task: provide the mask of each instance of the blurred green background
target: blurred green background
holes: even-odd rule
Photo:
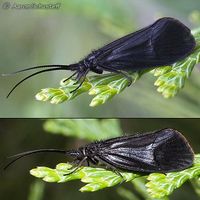
[[[163,0],[98,0],[37,1],[33,3],[60,3],[58,9],[3,9],[4,1],[0,0],[0,27],[1,31],[0,38],[0,73],[7,73],[27,67],[46,64],[70,64],[78,61],[88,54],[91,50],[96,49],[109,42],[121,36],[134,31],[151,23],[158,17],[169,16],[177,18],[192,28],[200,26],[200,15],[197,9],[200,8],[200,0],[194,0],[171,1]],[[0,82],[1,86],[0,91],[0,117],[114,117],[200,117],[200,96],[199,91],[200,87],[199,68],[197,65],[183,90],[174,99],[165,99],[158,93],[153,85],[155,78],[151,75],[146,75],[140,79],[137,83],[128,88],[122,93],[104,105],[94,108],[88,107],[91,98],[85,94],[70,102],[56,105],[36,101],[34,96],[41,88],[52,87],[58,87],[61,79],[68,76],[69,72],[52,72],[40,75],[27,81],[16,90],[9,99],[5,98],[12,86],[23,77],[30,73],[25,73],[10,77],[1,77]],[[16,3],[31,3],[23,0],[19,1],[9,1],[12,7]]]
[[[0,199],[4,199],[9,200],[14,199],[27,200],[51,200],[55,199],[59,200],[76,199],[94,199],[98,200],[102,199],[117,200],[123,198],[117,194],[116,190],[122,186],[127,188],[134,193],[135,190],[131,183],[123,184],[112,188],[108,188],[94,193],[82,193],[77,190],[84,184],[79,181],[74,181],[66,183],[57,184],[53,183],[45,183],[33,177],[29,174],[29,170],[37,166],[44,166],[55,167],[56,164],[69,161],[69,159],[62,155],[56,154],[38,154],[20,160],[5,171],[0,170]],[[0,151],[1,152],[0,161],[3,161],[5,157],[28,150],[43,148],[56,148],[65,149],[76,148],[89,142],[89,140],[78,139],[75,137],[65,137],[61,135],[47,133],[43,128],[44,120],[34,119],[0,119],[0,136],[1,140]],[[124,134],[132,134],[140,132],[146,132],[168,127],[174,128],[180,131],[188,140],[196,153],[200,153],[200,148],[199,144],[200,138],[199,129],[200,119],[119,119],[120,126],[116,130],[121,128]],[[198,198],[193,189],[191,183],[186,183],[179,189],[178,189],[170,196],[170,200],[197,200]],[[65,132],[70,134],[70,124],[78,123],[72,120],[68,120],[65,122],[66,126],[60,125],[56,128],[55,124],[47,129],[55,128],[56,129],[60,126]],[[100,130],[95,130],[94,121],[85,121],[85,131],[88,127],[89,131],[94,134]],[[107,133],[111,134],[117,134],[113,128]],[[79,138],[84,138],[84,130],[83,130],[78,137]],[[106,138],[105,133],[99,133],[99,138],[102,134]],[[79,120],[79,125],[84,122],[84,120]],[[118,127],[116,124],[111,127]],[[142,200],[141,196],[139,199]]]

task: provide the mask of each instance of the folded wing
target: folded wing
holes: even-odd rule
[[[192,165],[193,161],[193,153],[191,148],[187,142],[184,138],[178,131],[171,129],[164,129],[158,131],[146,134],[135,135],[117,138],[108,140],[104,142],[98,147],[98,151],[97,155],[100,161],[107,163],[112,167],[126,171],[152,172],[166,172],[180,170],[188,167]]]
[[[147,68],[168,65],[186,57],[191,53],[195,46],[195,42],[194,38],[191,34],[190,29],[183,24],[179,21],[175,19],[166,17],[158,20],[151,25],[136,32],[123,37],[105,46],[100,49],[101,53],[98,59],[99,66],[104,66],[120,70],[127,70],[134,71]]]

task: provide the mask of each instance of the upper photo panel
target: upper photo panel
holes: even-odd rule
[[[200,68],[198,64],[200,60],[200,9],[200,0],[169,1],[165,0],[126,0],[103,0],[99,1],[94,0],[39,1],[35,2],[21,1],[0,1],[0,25],[1,29],[0,40],[0,57],[1,61],[0,74],[1,96],[0,100],[1,108],[0,117],[114,117],[200,117]]]

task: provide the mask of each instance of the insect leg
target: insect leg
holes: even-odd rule
[[[124,181],[124,177],[122,175],[117,169],[112,166],[108,166],[108,169],[110,169],[117,175],[121,177],[123,181],[122,182]]]
[[[65,82],[70,79],[79,72],[77,72],[76,70],[76,72],[72,74],[72,75],[67,78],[62,81]]]
[[[98,165],[98,161],[99,162],[96,158],[92,158],[88,157],[88,161],[95,165]]]
[[[83,74],[80,75],[80,76],[78,77],[78,79],[75,84],[79,82],[80,82],[79,85],[73,90],[69,92],[72,93],[74,92],[77,90],[81,87],[85,80],[87,73],[91,70],[88,68]],[[81,79],[82,79],[82,80]],[[80,81],[81,80],[81,81]]]
[[[63,175],[69,175],[74,173],[75,172],[82,166],[83,162],[87,160],[87,157],[84,157],[83,159],[78,162],[78,164],[74,169],[74,170],[69,173]]]
[[[74,168],[74,165],[79,165],[77,164],[81,161],[77,160],[73,160],[73,161],[69,163],[72,165],[69,169],[70,170]]]
[[[90,164],[88,160],[85,161],[87,161],[87,165],[89,168]]]
[[[117,70],[115,68],[103,66],[101,64],[100,67],[101,67],[105,70],[111,72],[118,73],[116,74],[121,74],[125,77],[126,77],[129,83],[128,84],[129,87],[132,83],[132,79],[130,75],[129,77],[129,74],[123,71]]]
[[[122,183],[124,181],[124,177],[122,175],[118,170],[116,167],[111,164],[107,162],[103,159],[99,157],[98,156],[98,160],[102,163],[108,168],[112,170],[113,172],[122,178]]]

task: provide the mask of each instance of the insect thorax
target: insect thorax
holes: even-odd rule
[[[85,69],[88,69],[89,67],[90,71],[100,74],[104,73],[103,72],[103,68],[102,70],[101,67],[98,66],[97,62],[97,58],[99,54],[99,52],[97,51],[91,51],[93,52],[89,54],[83,61],[83,62]]]
[[[79,148],[79,151],[82,151],[80,152],[84,155],[82,156],[89,157],[94,157],[97,153],[97,147],[91,144],[89,145],[87,147],[87,145],[84,147]]]

